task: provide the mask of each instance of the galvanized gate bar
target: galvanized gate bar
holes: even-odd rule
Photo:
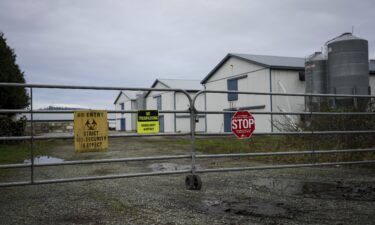
[[[73,114],[73,113],[78,110],[33,110],[33,113],[36,114]],[[0,113],[30,113],[30,110],[26,110],[6,109],[0,109]],[[188,110],[159,110],[159,113],[171,114],[174,113],[190,113],[190,111]],[[109,113],[136,113],[139,111],[137,110],[106,110],[108,114]]]
[[[266,152],[244,153],[239,153],[217,154],[201,154],[195,155],[195,159],[217,158],[236,157],[243,157],[266,156],[283,156],[294,155],[317,154],[337,154],[348,153],[371,152],[375,152],[375,149],[371,148],[366,149],[354,149],[332,150],[328,150],[294,151],[272,152]],[[96,163],[116,163],[120,162],[141,161],[152,161],[172,159],[186,159],[191,158],[191,155],[168,155],[166,156],[137,157],[123,158],[109,159],[87,160],[80,160],[68,161],[57,163],[48,163],[34,164],[34,168],[35,167],[62,166],[71,165],[98,164]],[[8,164],[0,165],[0,169],[4,169],[21,168],[30,167],[32,164],[26,164]]]
[[[24,87],[44,89],[69,89],[90,90],[106,90],[121,91],[125,90],[130,91],[165,91],[169,92],[172,91],[176,91],[184,93],[187,95],[189,95],[186,91],[182,89],[168,88],[156,88],[128,87],[118,87],[112,86],[114,87],[105,86],[107,87],[101,86],[90,86],[68,85],[61,85],[39,84],[34,84],[12,83],[0,83],[0,87]]]
[[[111,138],[130,137],[128,138],[135,137],[148,137],[167,136],[186,136],[192,134],[189,132],[182,132],[180,133],[165,133],[145,134],[138,134],[134,133],[126,134],[109,134],[108,137]],[[72,139],[75,137],[72,135],[61,135],[57,136],[34,136],[34,140],[44,140],[63,139]],[[0,141],[3,140],[30,140],[32,136],[11,136],[7,137],[0,137]]]
[[[165,88],[145,88],[117,87],[89,86],[67,85],[60,85],[38,84],[32,84],[10,83],[0,83],[0,87],[31,87],[36,88],[59,89],[74,89],[97,90],[115,90],[119,91],[123,90],[134,91],[179,91],[187,94],[185,90],[181,89]],[[231,91],[209,90],[201,90],[196,94],[195,99],[199,95],[203,93],[220,93],[224,94],[229,93],[239,94],[258,95],[286,96],[294,96],[317,97],[344,97],[365,98],[375,98],[375,95],[366,95],[330,94],[296,93],[288,93],[266,92],[257,92],[235,91]]]
[[[375,149],[370,148],[368,149],[354,149],[334,150],[321,150],[301,151],[296,151],[276,152],[265,152],[245,153],[238,153],[218,154],[208,154],[196,155],[196,158],[202,159],[205,158],[214,158],[235,157],[243,157],[264,156],[282,156],[295,155],[316,154],[333,154],[333,153],[337,154],[348,153],[371,152],[375,152]]]
[[[275,112],[266,111],[262,112],[251,112],[251,114],[258,115],[323,115],[321,116],[328,115],[346,116],[349,115],[375,115],[375,112]],[[227,110],[225,111],[197,111],[197,114],[232,114],[238,111],[231,111]]]
[[[370,164],[371,164],[375,163],[375,160],[370,160],[366,161],[356,161],[336,162],[315,163],[305,164],[296,164],[276,165],[264,166],[244,167],[224,168],[208,169],[204,169],[196,170],[196,173],[202,173],[223,172],[231,172],[238,171],[255,170],[276,169],[300,168],[307,167],[322,167],[327,166],[348,165]]]
[[[34,181],[34,183],[28,182],[16,182],[0,183],[0,187],[23,186],[33,184],[47,184],[62,183],[84,181],[88,181],[110,179],[126,178],[137,177],[154,176],[165,175],[169,175],[184,174],[191,173],[191,170],[176,170],[178,171],[160,172],[137,173],[127,174],[112,175],[100,176],[82,177],[76,178],[66,178],[60,179],[42,180]],[[367,164],[371,164],[375,163],[375,160],[370,160],[368,161],[359,161],[337,162],[322,163],[306,164],[293,164],[281,165],[261,166],[247,167],[229,168],[207,169],[199,169],[195,170],[195,173],[203,173],[226,172],[242,171],[251,170],[279,169],[280,169],[311,167],[334,166],[339,165],[352,165]]]
[[[191,172],[191,170],[176,170],[178,171],[158,172],[134,173],[120,174],[116,175],[94,176],[87,177],[67,178],[59,179],[41,180],[37,180],[32,183],[30,182],[14,182],[0,183],[0,187],[22,186],[34,184],[44,184],[65,183],[69,182],[88,181],[98,180],[111,179],[115,179],[124,178],[139,177],[152,176],[169,175],[182,174],[186,174]]]
[[[169,155],[165,156],[160,156],[138,157],[120,158],[112,159],[108,159],[86,160],[81,160],[67,161],[56,163],[48,163],[34,164],[34,167],[58,166],[73,165],[95,164],[104,163],[112,163],[123,162],[144,161],[156,161],[160,160],[177,159],[187,159],[191,158],[191,155]],[[0,165],[0,169],[21,168],[28,167],[32,164],[3,164],[5,165]]]
[[[370,134],[375,133],[375,130],[360,130],[358,131],[315,131],[293,132],[255,132],[252,134],[256,136],[279,135],[310,135],[314,134],[319,135],[323,135],[346,134]],[[183,132],[179,133],[166,133],[144,134],[110,134],[107,136],[111,138],[130,137],[146,137],[169,136],[186,136],[192,134],[189,132]],[[229,132],[211,133],[202,133],[196,132],[194,137],[214,137],[229,136],[233,136],[233,134]],[[75,137],[72,135],[62,135],[60,136],[34,136],[33,139],[36,140],[42,140],[63,139],[72,139]],[[6,137],[0,137],[0,141],[5,140],[29,140],[33,137],[29,136],[8,136],[10,137],[4,136]]]
[[[375,133],[375,130],[361,130],[357,131],[311,131],[291,132],[254,132],[252,135],[258,136],[271,135],[275,136],[280,135],[325,135],[344,134],[370,134]],[[207,137],[214,136],[218,137],[223,136],[233,136],[233,133],[229,132],[221,132],[217,133],[196,133],[196,136]]]
[[[288,93],[268,92],[256,92],[236,91],[231,91],[211,90],[200,90],[195,96],[195,98],[199,95],[203,93],[217,93],[226,94],[230,93],[237,94],[256,95],[280,96],[309,97],[344,97],[363,98],[375,98],[375,96],[373,95],[368,95],[340,94],[325,94],[305,93]]]

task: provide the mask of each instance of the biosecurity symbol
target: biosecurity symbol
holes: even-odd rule
[[[93,119],[88,119],[85,124],[85,128],[89,130],[96,130],[97,128],[97,124],[95,120]]]

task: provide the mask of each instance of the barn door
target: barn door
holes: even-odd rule
[[[228,113],[224,114],[224,132],[231,132],[231,118],[233,117],[234,113],[229,113],[227,114]]]
[[[120,121],[120,127],[121,131],[126,131],[126,122],[125,118],[121,118]]]
[[[159,125],[160,133],[164,133],[164,115],[160,115],[159,118]]]

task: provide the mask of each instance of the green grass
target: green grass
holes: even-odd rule
[[[1,164],[12,163],[23,163],[25,159],[30,159],[30,149],[31,149],[29,141],[23,141],[25,142],[20,142],[9,144],[0,144],[0,162]],[[51,145],[51,142],[43,141],[35,141],[34,144],[34,156],[36,156],[43,155],[46,151],[47,147]]]
[[[272,135],[268,136],[255,136],[249,139],[237,139],[233,137],[196,138],[196,150],[204,154],[246,153],[257,152],[270,152],[293,151],[316,150],[348,149],[365,148],[374,148],[375,144],[371,135],[320,135],[308,136],[310,135],[298,136],[281,136]],[[265,156],[249,157],[245,159],[263,162],[282,163],[302,163],[325,162],[344,161],[367,160],[375,160],[375,153],[337,153],[335,154],[325,154],[315,155],[311,154],[301,155],[277,156]],[[151,144],[156,146],[161,149],[172,148],[177,148],[190,150],[191,142],[190,138],[170,138],[166,137],[161,139],[147,141]]]
[[[196,144],[197,150],[209,154],[239,153],[258,152],[296,151],[311,150],[321,150],[359,148],[374,148],[375,146],[371,138],[369,139],[364,138],[361,142],[348,144],[347,139],[349,137],[325,136],[259,136],[241,140],[233,137],[202,139],[197,139]],[[306,163],[313,162],[342,161],[368,160],[375,159],[375,153],[341,153],[339,154],[325,154],[315,155],[309,154],[305,155],[283,156],[269,156],[249,157],[248,159],[259,161],[268,162]]]
[[[363,135],[355,137],[339,135],[335,136],[331,135],[311,136],[255,136],[249,139],[237,139],[233,137],[207,138],[196,138],[196,150],[205,154],[243,153],[252,152],[270,152],[285,151],[322,150],[360,148],[375,148],[375,141],[371,135]],[[343,154],[306,155],[284,156],[250,157],[246,159],[267,162],[288,162],[292,163],[299,162],[314,162],[333,161],[364,160],[375,159],[375,153],[347,153]],[[26,141],[13,144],[0,144],[0,164],[15,163],[21,163],[26,159],[30,159],[30,142]],[[145,141],[141,139],[135,139],[132,141],[137,142],[141,141],[148,145],[156,147],[161,150],[176,149],[183,149],[190,152],[191,142],[190,138],[182,137],[166,137],[159,139],[149,139]],[[52,146],[61,146],[72,145],[74,143],[57,140],[52,141],[34,141],[34,156],[46,155],[48,148]]]

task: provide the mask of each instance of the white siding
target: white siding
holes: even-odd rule
[[[162,110],[189,110],[189,101],[185,94],[177,92],[172,91],[168,92],[153,91],[149,93],[146,99],[146,109],[157,109],[155,96],[161,96]],[[166,114],[159,114],[164,116],[164,132],[190,132],[190,118],[188,113],[184,114],[178,113],[170,113]],[[196,131],[205,131],[205,118],[199,118],[199,121],[196,125]],[[204,104],[204,95],[198,97],[197,104],[199,108],[205,108],[200,104]],[[163,85],[159,83],[155,84],[155,88],[167,88]],[[190,96],[193,98],[195,94],[190,92]]]
[[[116,119],[116,130],[121,130],[121,119],[125,118],[125,126],[126,124],[125,130],[128,131],[132,131],[136,130],[136,129],[133,124],[134,124],[134,120],[132,115],[128,113],[116,113],[115,117]],[[124,103],[124,109],[126,110],[130,110],[135,109],[132,107],[134,107],[131,100],[125,94],[121,94],[115,105],[115,109],[117,110],[121,110],[121,103]]]
[[[305,82],[299,80],[299,74],[297,71],[283,70],[272,70],[271,74],[272,86],[272,92],[281,93],[305,93]],[[282,96],[273,96],[272,99],[273,112],[303,112],[305,109],[305,102],[304,97]],[[294,115],[282,116],[278,115],[277,116],[273,116],[273,120],[277,127],[282,128],[278,123],[284,124],[297,123],[301,117]]]
[[[162,109],[160,110],[173,110],[173,91],[168,92],[164,91],[151,91],[147,97],[146,100],[146,109],[155,110],[157,109],[156,96],[161,96]],[[174,132],[174,115],[169,113],[167,114],[159,114],[164,116],[164,132]],[[159,82],[155,85],[154,89],[155,88],[168,88]]]
[[[184,114],[180,113],[176,114],[176,132],[186,132],[190,131],[190,117],[188,113]],[[176,91],[175,96],[176,110],[188,110],[189,108],[189,101],[185,94],[177,92]],[[200,132],[204,132],[205,130],[205,119],[204,115],[200,115],[198,118],[198,122],[196,124],[196,131]],[[204,95],[199,95],[194,106],[198,109],[204,109]],[[196,94],[197,93],[189,93],[191,98],[193,99]]]
[[[205,89],[210,90],[227,90],[227,78],[235,78],[235,75],[247,75],[247,77],[238,80],[238,91],[269,92],[269,69],[234,58],[230,58],[226,63],[225,62],[208,81],[205,85]],[[234,101],[228,101],[227,94],[222,94],[206,93],[206,100],[207,110],[220,110],[241,107],[247,107],[265,105],[265,109],[250,110],[253,111],[270,111],[270,97],[265,95],[238,95],[238,100]],[[224,114],[211,114],[207,116],[207,132],[224,132]],[[270,131],[271,128],[269,115],[254,115],[256,122],[256,131],[261,132]]]
[[[231,76],[241,74],[247,73],[258,70],[263,68],[263,67],[253,64],[251,64],[242,60],[235,58],[231,57],[216,71],[214,75],[210,77],[211,78],[206,81],[206,83],[208,83],[222,79],[226,79]]]

